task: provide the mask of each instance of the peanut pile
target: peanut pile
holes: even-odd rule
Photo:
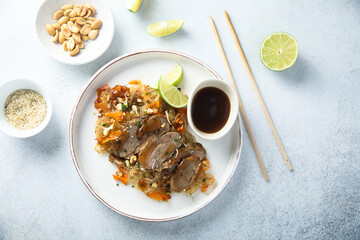
[[[54,13],[53,18],[58,22],[51,24],[46,24],[45,28],[51,37],[51,40],[56,43],[57,42],[61,43],[63,49],[70,52],[70,56],[74,56],[78,54],[81,51],[79,50],[84,48],[84,41],[90,40],[94,40],[97,36],[99,32],[99,28],[102,26],[102,21],[91,16],[96,13],[95,8],[91,4],[79,5],[73,6],[73,4],[66,4],[62,6],[61,5],[61,9]]]

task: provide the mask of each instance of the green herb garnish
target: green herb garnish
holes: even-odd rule
[[[103,124],[104,127],[109,127],[109,125],[107,124]]]
[[[140,125],[140,121],[138,121],[136,125],[139,126]]]
[[[126,109],[127,108],[126,105],[122,105],[122,111],[124,112]]]
[[[126,154],[127,150],[126,149],[123,150]]]
[[[180,141],[178,139],[174,139],[175,143],[176,142]]]

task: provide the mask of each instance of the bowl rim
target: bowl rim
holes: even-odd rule
[[[46,115],[44,119],[37,127],[30,129],[20,130],[16,129],[9,124],[5,125],[0,123],[0,130],[9,136],[19,138],[28,138],[36,135],[43,131],[49,123],[52,117],[53,108],[52,103],[50,96],[42,85],[36,81],[28,78],[19,77],[19,78],[10,79],[0,84],[0,94],[4,87],[9,84],[17,82],[27,82],[32,87],[28,87],[22,88],[21,86],[16,88],[16,89],[9,92],[5,92],[4,95],[8,96],[15,91],[22,89],[30,89],[34,91],[39,93],[44,99],[46,103]],[[4,111],[1,111],[0,115],[4,115]],[[13,128],[12,131],[8,131],[9,128]]]
[[[209,140],[218,140],[224,136],[230,131],[236,120],[239,112],[237,95],[235,91],[231,85],[225,81],[221,79],[208,79],[201,81],[196,85],[191,92],[188,99],[187,114],[188,123],[192,128],[195,133],[202,138]],[[218,131],[213,133],[206,133],[198,129],[193,122],[191,113],[192,107],[192,101],[196,93],[202,89],[208,87],[213,87],[217,88],[221,90],[228,96],[230,103],[230,110],[228,119],[224,126]],[[231,93],[223,89],[223,87],[219,87],[219,85],[225,86]],[[217,82],[217,86],[212,85]]]
[[[51,2],[51,0],[43,0],[43,1],[39,6],[37,10],[35,18],[34,31],[37,39],[43,50],[51,57],[59,62],[66,64],[77,66],[87,64],[94,61],[100,57],[108,50],[112,43],[114,36],[115,28],[115,24],[112,12],[106,2],[106,1],[102,0],[98,0],[96,1],[101,1],[104,5],[107,11],[110,13],[109,18],[109,23],[110,21],[112,26],[109,37],[110,41],[108,42],[107,46],[100,51],[96,51],[97,54],[93,57],[85,60],[81,62],[70,62],[66,61],[61,58],[58,58],[56,54],[52,54],[44,45],[41,41],[40,38],[37,25],[38,20],[41,10],[43,7],[47,2]],[[91,3],[91,0],[86,1],[90,3]]]
[[[243,133],[242,120],[238,115],[239,123],[239,133],[240,137],[239,142],[239,148],[238,152],[235,157],[235,164],[229,175],[222,186],[217,194],[212,198],[208,200],[202,205],[189,214],[182,214],[177,216],[165,218],[151,218],[135,216],[119,210],[115,208],[108,203],[92,189],[92,187],[89,182],[85,179],[81,171],[74,152],[73,141],[73,132],[72,130],[74,126],[74,115],[78,107],[80,101],[84,93],[91,84],[97,77],[99,75],[108,68],[119,61],[135,55],[146,53],[168,53],[173,54],[184,57],[196,62],[204,67],[213,74],[216,78],[221,79],[220,75],[217,73],[209,66],[200,60],[187,54],[173,50],[164,49],[156,48],[151,48],[149,49],[139,50],[128,53],[115,58],[104,65],[96,72],[92,75],[79,94],[76,100],[70,116],[69,127],[69,145],[71,157],[77,173],[84,184],[94,197],[107,207],[118,214],[131,218],[138,220],[150,222],[167,222],[176,220],[184,218],[189,216],[201,210],[211,202],[215,200],[226,187],[233,176],[238,165],[240,158],[243,146]]]

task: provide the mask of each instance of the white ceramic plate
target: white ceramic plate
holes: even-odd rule
[[[197,59],[178,52],[166,50],[145,50],[128,54],[117,58],[108,63],[95,73],[88,82],[76,102],[71,116],[69,133],[71,154],[77,171],[86,186],[94,196],[107,206],[116,212],[132,218],[148,221],[165,221],[177,219],[192,214],[210,203],[225,187],[235,171],[240,155],[242,143],[242,135],[240,118],[238,117],[231,131],[221,139],[211,141],[202,139],[195,135],[198,142],[202,143],[207,151],[207,156],[210,161],[210,168],[209,173],[215,175],[216,183],[204,194],[199,191],[190,197],[182,193],[173,193],[169,202],[159,202],[148,198],[145,194],[129,185],[125,186],[121,183],[118,187],[112,176],[117,169],[115,165],[108,161],[108,154],[98,154],[94,149],[96,144],[94,130],[96,118],[93,104],[96,98],[96,89],[107,84],[111,86],[127,84],[130,80],[138,79],[148,84],[158,80],[159,76],[167,72],[175,66],[180,63],[184,71],[184,77],[180,86],[183,92],[189,93],[198,81],[213,78],[221,78],[212,69]],[[192,134],[194,132],[188,128]]]
[[[114,33],[114,23],[111,11],[103,0],[75,0],[71,1],[65,0],[45,0],[38,10],[35,24],[37,37],[45,51],[53,58],[61,62],[69,64],[78,65],[88,63],[100,57],[109,47],[112,41]],[[84,5],[88,3],[92,4],[96,11],[95,17],[101,20],[102,24],[97,37],[95,40],[89,40],[84,42],[85,48],[80,50],[80,53],[73,57],[69,56],[69,52],[65,52],[59,42],[55,43],[51,41],[51,37],[47,32],[45,28],[46,24],[56,23],[57,21],[53,19],[53,14],[60,9],[61,6],[68,3],[72,3],[74,6],[79,4]]]

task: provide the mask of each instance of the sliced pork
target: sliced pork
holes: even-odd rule
[[[201,162],[199,158],[198,157],[190,156],[191,157],[184,158],[177,168],[175,173],[172,177],[170,181],[170,185],[172,189],[176,192],[179,192],[188,190],[192,185],[196,179],[197,176],[201,167]]]

